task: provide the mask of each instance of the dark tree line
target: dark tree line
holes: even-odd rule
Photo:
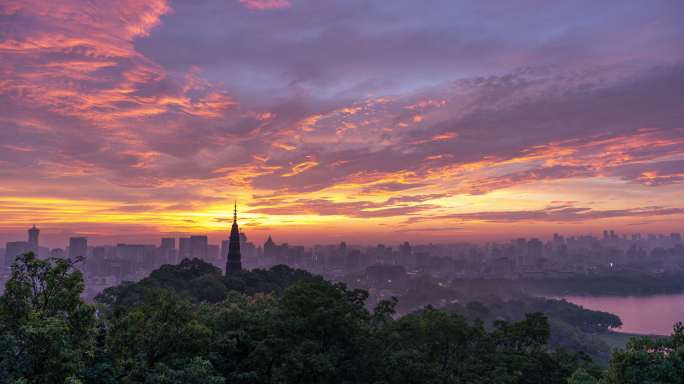
[[[530,313],[518,322],[496,321],[489,327],[458,314],[428,307],[400,318],[395,315],[396,300],[382,301],[372,310],[366,309],[367,292],[334,284],[305,272],[281,266],[269,270],[245,271],[226,277],[219,270],[199,260],[185,260],[177,266],[164,266],[140,282],[123,284],[104,291],[92,306],[79,299],[84,287],[82,276],[70,260],[39,260],[29,253],[17,259],[0,302],[0,383],[152,383],[156,384],[281,383],[599,383],[681,383],[683,376],[684,334],[680,325],[671,339],[655,341],[636,338],[625,351],[617,351],[606,371],[601,371],[586,355],[548,348],[550,325],[543,313]]]

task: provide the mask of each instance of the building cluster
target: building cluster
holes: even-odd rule
[[[4,249],[0,248],[0,256],[4,256],[0,270],[0,282],[3,286],[10,274],[11,266],[17,257],[31,251],[39,258],[69,258],[76,261],[79,269],[83,272],[86,283],[86,297],[90,299],[107,287],[115,285],[123,281],[136,281],[145,277],[152,271],[165,264],[176,264],[185,259],[197,258],[229,271],[241,270],[243,261],[248,269],[257,267],[257,249],[237,227],[237,210],[236,212],[229,239],[222,242],[220,246],[209,243],[208,236],[193,236],[178,238],[162,238],[159,245],[149,244],[126,244],[89,246],[87,237],[71,237],[66,249],[41,247],[39,241],[40,231],[35,225],[28,230],[28,241],[17,241],[7,242]]]
[[[622,271],[633,271],[659,273],[666,271],[684,271],[684,247],[680,234],[658,235],[619,235],[612,231],[605,231],[602,237],[586,236],[565,237],[557,234],[547,241],[519,238],[506,243],[468,244],[426,244],[412,245],[406,242],[395,247],[382,245],[370,246],[351,246],[344,243],[309,247],[278,244],[270,236],[261,247],[249,241],[245,233],[238,230],[236,210],[229,238],[219,244],[210,244],[207,236],[193,236],[178,238],[162,238],[159,244],[123,244],[90,246],[86,237],[72,237],[65,249],[49,249],[39,245],[40,231],[35,225],[28,230],[27,241],[8,242],[4,250],[0,248],[0,255],[4,255],[4,268],[0,278],[5,281],[14,258],[24,253],[32,252],[42,258],[51,257],[81,259],[80,267],[86,279],[87,295],[91,297],[103,289],[121,282],[139,280],[164,264],[176,264],[185,259],[199,258],[230,273],[242,269],[266,268],[282,264],[311,271],[331,279],[343,280],[353,275],[365,280],[367,286],[385,288],[395,287],[414,275],[427,274],[440,278],[514,278],[558,277],[592,273],[616,273]]]

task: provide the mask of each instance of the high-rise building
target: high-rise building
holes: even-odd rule
[[[129,263],[132,270],[130,271],[140,270],[144,270],[148,271],[154,268],[155,264],[155,252],[156,248],[154,245],[132,244],[117,244],[116,255],[118,260],[124,260]]]
[[[346,262],[345,267],[347,271],[355,271],[359,269],[360,265],[361,254],[359,250],[353,249],[355,250],[352,250],[346,254]]]
[[[190,246],[191,258],[197,258],[201,260],[208,261],[208,236],[190,236]]]
[[[270,235],[266,241],[263,246],[263,257],[267,265],[271,265],[275,264],[276,259],[278,251],[278,247]]]
[[[175,242],[176,244],[175,238],[162,238],[161,241],[161,248],[168,249],[175,249]]]
[[[229,245],[230,241],[228,240],[222,240],[221,243],[220,255],[221,259],[226,260],[227,260]]]
[[[213,264],[221,266],[219,265],[223,264],[220,262],[221,260],[219,257],[219,247],[220,246],[211,244],[207,246],[207,260]]]
[[[73,260],[79,257],[85,258],[87,255],[87,238],[83,237],[71,237],[69,241],[69,258]]]
[[[161,238],[161,245],[159,249],[160,259],[161,264],[176,264],[177,260],[176,243],[175,238]]]
[[[402,265],[409,266],[414,269],[415,265],[415,260],[412,256],[412,248],[409,242],[405,241],[404,243],[399,246],[399,252],[400,262]]]
[[[37,256],[38,256],[39,248],[39,236],[40,230],[36,228],[35,224],[34,223],[33,227],[28,230],[28,251],[32,252]]]
[[[234,213],[234,220],[232,225],[230,234],[226,268],[226,274],[237,272],[242,269],[241,257],[240,248],[240,235],[238,226],[237,221],[237,208],[235,202]]]
[[[65,253],[63,249],[59,248],[53,248],[55,249],[51,249],[49,253],[50,257],[55,258],[63,258],[65,257]]]
[[[179,239],[179,243],[178,260],[179,262],[185,259],[190,259],[192,258],[191,249],[190,238],[181,238]]]
[[[28,243],[23,241],[19,241],[17,242],[7,242],[5,250],[5,266],[10,267],[14,262],[17,257],[27,252],[29,247]]]
[[[104,246],[98,246],[93,249],[92,257],[88,260],[87,265],[88,270],[90,274],[97,275],[105,275],[106,269],[105,267],[106,249]]]
[[[527,254],[528,262],[532,265],[537,266],[541,261],[543,254],[543,244],[540,240],[536,238],[531,238],[527,243]]]
[[[253,243],[249,241],[245,233],[240,231],[240,243],[241,261],[242,267],[248,269],[253,268],[257,268],[259,265],[259,260],[257,247]]]

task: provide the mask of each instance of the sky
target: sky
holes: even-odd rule
[[[684,232],[684,18],[684,1],[612,1],[302,0],[25,0],[0,0],[0,242],[23,239],[32,223],[41,228],[41,243],[61,247],[71,235],[87,236],[93,245],[123,241],[154,243],[162,236],[209,234],[212,240],[227,238],[233,202],[237,200],[241,230],[258,243],[271,233],[276,241],[305,244],[346,241],[362,243],[481,241],[526,236],[591,233],[612,229],[622,233]]]

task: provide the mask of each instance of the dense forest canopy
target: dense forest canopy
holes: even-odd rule
[[[635,339],[624,350],[616,351],[605,369],[595,364],[587,354],[550,345],[555,330],[546,313],[552,313],[552,319],[589,328],[609,326],[617,321],[608,314],[578,313],[566,303],[550,301],[505,304],[496,311],[531,310],[518,321],[507,321],[491,314],[496,303],[471,302],[455,308],[436,309],[429,306],[401,317],[396,315],[397,299],[381,301],[372,309],[367,308],[367,292],[283,266],[223,276],[220,270],[199,260],[185,260],[177,266],[166,265],[138,283],[127,283],[105,290],[93,305],[82,302],[80,295],[84,288],[82,276],[73,261],[60,259],[39,260],[29,253],[18,258],[0,301],[0,383],[170,383],[554,383],[682,383],[684,379],[684,327],[677,325],[671,338],[659,340]]]

